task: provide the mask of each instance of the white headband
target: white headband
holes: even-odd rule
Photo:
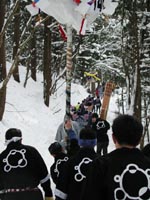
[[[9,140],[5,140],[5,144],[6,146],[10,143],[12,142],[16,142],[22,139],[22,137],[13,137]]]

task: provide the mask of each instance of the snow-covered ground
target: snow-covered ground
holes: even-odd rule
[[[50,108],[46,107],[43,102],[43,94],[42,73],[37,73],[37,82],[35,82],[31,79],[29,79],[26,88],[23,87],[26,71],[24,67],[20,66],[21,83],[18,83],[13,80],[13,77],[9,82],[7,88],[7,95],[5,113],[3,119],[0,123],[0,152],[5,148],[4,144],[5,140],[5,133],[7,129],[12,128],[17,128],[21,129],[23,136],[23,144],[31,145],[37,148],[43,157],[47,165],[48,169],[53,162],[53,158],[49,154],[48,147],[54,140],[57,128],[62,121],[64,117],[66,100],[65,93],[65,85],[64,80],[60,80],[57,87],[58,87],[57,93],[51,96],[50,101]],[[71,99],[72,105],[76,105],[77,103],[82,101],[88,94],[84,88],[80,85],[72,84],[72,88]],[[107,119],[112,125],[112,122],[115,117],[115,111],[117,111],[116,101],[116,97],[115,95],[111,98]],[[108,132],[110,139],[109,151],[113,150],[114,146],[111,137],[111,128]],[[11,64],[7,63],[8,70]]]

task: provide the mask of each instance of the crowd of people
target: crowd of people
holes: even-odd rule
[[[110,125],[108,121],[100,118],[99,115],[100,117],[101,100],[100,100],[99,96],[94,97],[90,95],[80,103],[79,101],[76,105],[71,107],[71,111],[70,115],[65,115],[63,122],[59,125],[56,135],[55,140],[61,144],[66,152],[69,152],[73,147],[72,143],[72,139],[78,141],[80,131],[84,128],[89,128],[95,131],[96,135],[97,143],[96,142],[97,152],[101,155],[103,155],[107,153],[107,149],[109,144],[109,138],[107,134],[108,130],[110,129]],[[72,148],[69,147],[71,146]]]
[[[99,97],[94,98],[89,95],[85,100],[72,107],[70,116],[65,116],[63,121],[59,126],[57,131],[55,140],[49,145],[48,150],[54,161],[48,171],[46,164],[38,151],[34,147],[22,144],[22,135],[21,130],[13,128],[7,130],[5,136],[6,144],[6,148],[0,155],[0,199],[3,200],[63,200],[113,200],[146,200],[150,199],[150,143],[142,150],[137,148],[142,137],[143,127],[141,123],[135,117],[126,114],[117,116],[112,123],[112,139],[115,145],[116,149],[109,153],[107,149],[109,144],[109,138],[107,133],[110,128],[109,122],[99,117],[99,110],[93,106],[97,105],[93,102]],[[51,180],[55,185],[55,189],[53,192],[51,186]]]
[[[135,199],[138,200],[146,200],[150,199],[150,178],[149,174],[150,170],[150,158],[145,156],[143,152],[136,148],[140,141],[142,136],[143,128],[142,124],[135,118],[129,115],[120,115],[114,120],[112,125],[113,139],[116,148],[117,149],[102,157],[99,157],[94,160],[87,176],[86,181],[82,188],[81,197],[82,200],[92,200],[90,199],[98,200],[102,199],[113,200],[120,200],[118,199],[131,200]]]
[[[89,127],[84,128],[80,130],[78,142],[79,146],[78,150],[70,157],[66,152],[67,158],[62,165],[59,159],[59,152],[55,157],[55,169],[58,169],[58,163],[61,170],[57,178],[55,193],[54,192],[56,200],[89,200],[93,199],[102,200],[139,200],[146,200],[150,199],[150,179],[149,175],[150,169],[150,144],[146,145],[142,151],[137,147],[139,144],[142,137],[143,127],[141,123],[135,117],[125,114],[127,115],[120,115],[114,119],[112,126],[112,138],[116,148],[115,150],[109,153],[106,151],[107,143],[107,139],[105,142],[103,148],[103,156],[101,153],[101,145],[99,142],[97,135],[97,127],[96,129]],[[93,115],[93,121],[98,119],[95,112]],[[94,149],[97,144],[97,153]],[[63,146],[61,151],[64,151]]]

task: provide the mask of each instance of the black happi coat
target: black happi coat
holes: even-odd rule
[[[35,190],[32,188],[36,188],[40,183],[43,188],[46,196],[52,197],[52,192],[50,186],[50,181],[48,175],[48,171],[43,159],[37,150],[33,147],[24,145],[19,142],[12,142],[7,146],[6,150],[3,151],[0,156],[0,172],[3,184],[3,188],[7,191],[9,190],[7,189],[24,189],[31,188],[27,190],[29,191],[17,192],[9,192],[5,194],[4,200],[41,200],[43,199],[42,194],[40,190]]]
[[[142,151],[146,157],[147,156],[149,159],[150,157],[150,143],[148,143],[142,150]]]
[[[121,199],[126,200],[146,200],[150,199],[150,160],[144,156],[140,150],[135,148],[133,149],[126,148],[122,148],[113,151],[105,156],[100,157],[93,162],[91,167],[89,171],[90,171],[87,177],[87,181],[85,185],[81,195],[80,200],[92,200],[90,199],[99,200],[117,200]]]
[[[109,140],[107,133],[107,132],[110,128],[110,124],[105,120],[98,118],[95,123],[92,124],[92,129],[96,131],[97,137],[97,142],[108,142]]]
[[[80,192],[82,188],[82,186],[86,178],[86,175],[88,171],[89,165],[92,163],[93,159],[97,156],[94,150],[95,149],[83,147],[85,148],[81,148],[78,153],[74,157],[69,159],[66,163],[65,165],[64,172],[60,180],[57,185],[55,192],[56,198],[56,200],[61,199],[73,200],[77,200],[79,197]]]
[[[55,160],[53,164],[50,168],[50,171],[53,182],[57,185],[58,180],[62,173],[64,165],[68,159],[68,156],[64,153],[59,153],[55,158]]]

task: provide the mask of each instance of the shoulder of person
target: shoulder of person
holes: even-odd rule
[[[21,147],[26,149],[27,150],[39,153],[39,151],[33,146],[21,144],[23,145]]]
[[[54,162],[50,167],[51,172],[54,171],[56,164],[56,162]]]
[[[96,123],[101,122],[105,122],[105,120],[104,120],[99,117],[96,121]]]
[[[150,143],[145,146],[144,147],[142,150],[142,151],[144,154],[145,155],[150,157]]]
[[[105,119],[101,119],[101,122],[102,120],[105,124],[110,125],[108,121]]]
[[[149,149],[150,151],[150,143],[149,143],[145,145],[142,150],[147,149]]]
[[[75,121],[72,121],[72,122],[73,127],[77,128],[75,127],[79,128],[79,123]]]
[[[22,148],[33,149],[37,149],[35,147],[27,144],[25,144],[24,143],[19,146]]]
[[[65,126],[63,125],[66,123],[62,122],[58,127],[58,129],[60,129]]]
[[[104,155],[106,156],[99,156],[94,159],[93,164],[97,169],[101,170],[101,171],[104,175],[107,171],[109,166],[109,160],[110,160],[108,155]]]

